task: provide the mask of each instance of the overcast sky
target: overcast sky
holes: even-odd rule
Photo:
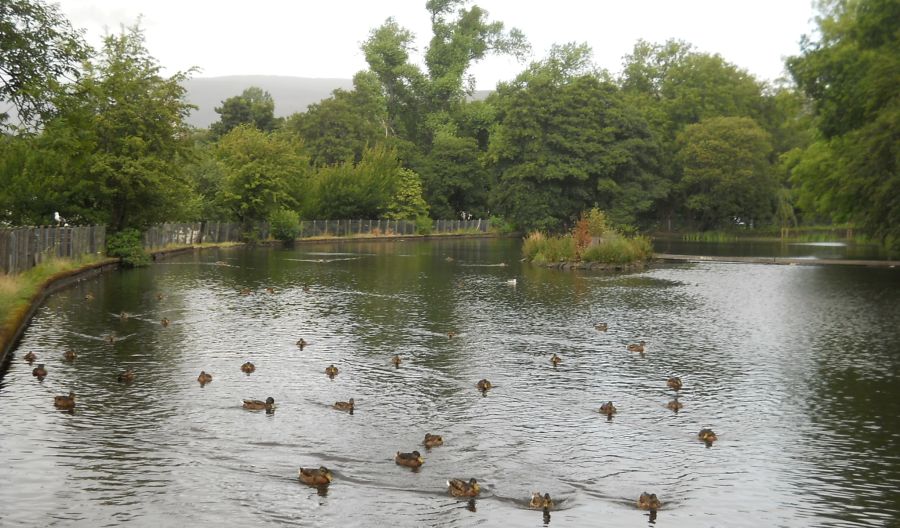
[[[194,66],[201,68],[196,77],[235,75],[277,75],[326,78],[348,78],[366,66],[358,45],[390,15],[416,34],[419,48],[424,48],[431,34],[424,0],[214,0],[60,0],[60,7],[76,28],[85,28],[88,41],[96,46],[106,32],[117,32],[121,24],[132,25],[141,14],[149,51],[171,73]],[[541,59],[553,43],[586,42],[593,48],[596,64],[615,73],[620,72],[622,56],[629,52],[637,38],[660,43],[671,37],[688,41],[701,51],[715,53],[766,81],[783,76],[783,58],[798,53],[800,35],[814,31],[812,0],[593,0],[482,0],[474,2],[488,11],[491,19],[522,30],[533,46],[533,59]],[[524,66],[508,58],[489,58],[471,69],[479,89],[492,89],[498,81],[512,79]]]

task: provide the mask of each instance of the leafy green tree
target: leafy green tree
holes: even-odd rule
[[[461,137],[449,131],[440,131],[434,135],[432,148],[425,158],[424,167],[426,196],[435,218],[457,218],[462,211],[478,216],[483,216],[486,212],[489,178],[488,174],[481,161],[481,152],[476,139],[471,137]]]
[[[897,23],[900,18],[900,5],[894,0],[847,0],[822,3],[823,14],[819,19],[819,41],[804,36],[801,55],[787,59],[788,68],[800,88],[812,99],[820,136],[793,171],[793,179],[799,188],[801,205],[817,212],[830,214],[838,221],[852,221],[889,244],[900,246],[900,124],[900,34]]]
[[[581,211],[596,205],[606,209],[614,222],[635,224],[649,211],[655,199],[666,193],[665,182],[656,176],[658,149],[645,120],[625,102],[616,86],[597,77],[590,63],[589,47],[569,45],[555,48],[546,60],[533,65],[512,83],[502,84],[491,99],[498,109],[499,122],[491,137],[488,159],[497,180],[493,193],[494,210],[523,228],[553,229],[575,220]]]
[[[700,228],[704,230],[731,226],[738,220],[750,225],[768,221],[772,218],[779,195],[779,188],[770,160],[771,148],[770,135],[749,117],[715,117],[687,126],[679,136],[677,160],[683,168],[683,175],[678,187],[679,194],[683,197],[685,208]]]
[[[209,127],[214,137],[221,137],[239,125],[246,124],[254,126],[260,130],[266,132],[274,130],[279,122],[274,115],[274,100],[269,93],[257,87],[249,87],[239,95],[224,100],[221,107],[216,107],[215,111],[220,115],[220,119]]]
[[[388,140],[387,106],[379,81],[372,72],[359,72],[354,77],[354,88],[350,91],[336,89],[329,98],[309,106],[306,112],[294,114],[287,119],[285,128],[298,134],[303,138],[315,165],[329,165],[348,160],[358,162],[366,148]]]
[[[422,183],[419,175],[409,169],[399,168],[395,191],[386,206],[382,217],[389,219],[415,219],[428,216],[428,205],[424,199]]]
[[[387,212],[390,204],[396,202],[399,181],[403,175],[395,150],[381,146],[366,149],[360,162],[347,161],[337,164],[319,168],[312,179],[303,209],[305,217],[332,219],[365,218],[380,218]]]
[[[62,90],[60,82],[75,79],[79,76],[81,62],[87,58],[89,50],[83,40],[80,32],[74,30],[56,4],[48,4],[41,0],[3,0],[0,4],[0,101],[10,103],[15,110],[20,122],[27,126],[33,126],[50,117],[54,108],[53,101],[55,94]],[[8,109],[0,109],[0,127],[5,126],[4,122],[10,117]]]
[[[216,153],[224,175],[217,202],[230,212],[231,217],[245,223],[266,221],[278,209],[297,209],[309,176],[309,161],[301,141],[288,134],[266,133],[248,124],[238,126],[222,137],[216,145]]]

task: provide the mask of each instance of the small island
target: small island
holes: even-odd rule
[[[526,260],[540,266],[561,269],[581,269],[615,271],[635,271],[643,269],[652,256],[652,246],[649,238],[640,235],[628,236],[610,225],[604,212],[597,208],[582,213],[571,233],[555,236],[545,234],[539,231],[533,231],[526,238],[523,245],[523,253]]]

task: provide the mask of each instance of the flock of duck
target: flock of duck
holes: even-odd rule
[[[318,487],[327,487],[333,480],[333,473],[327,468],[322,466],[318,468],[299,468],[298,477],[303,484]],[[464,479],[452,479],[447,481],[448,491],[451,496],[474,499],[482,491],[476,478]],[[398,451],[395,456],[395,464],[417,470],[426,461],[418,450],[406,453]],[[527,506],[543,511],[545,520],[549,520],[549,511],[553,509],[554,503],[549,493],[534,492]],[[655,493],[644,491],[636,502],[637,508],[649,511],[653,519],[657,511],[662,507],[662,503]],[[243,399],[242,405],[244,409],[274,413],[276,406],[273,396],[264,400]],[[680,377],[669,377],[666,385],[676,393],[673,400],[667,403],[667,408],[677,413],[684,406],[678,399],[678,394],[684,385]],[[67,395],[55,395],[54,400],[55,407],[73,413],[76,406],[76,394],[70,391]],[[427,450],[443,445],[442,435],[426,433],[422,444]],[[697,437],[709,447],[718,439],[713,429],[702,428]],[[600,405],[599,412],[611,420],[618,411],[611,400]],[[333,409],[354,414],[354,398],[345,401],[334,402]],[[117,375],[117,382],[132,383],[135,379],[135,372],[130,368]],[[485,397],[492,388],[492,383],[487,379],[481,379],[474,385]],[[44,363],[39,363],[31,372],[41,382],[48,374]],[[643,355],[645,351],[645,340],[626,346],[628,351]],[[196,379],[202,387],[213,381],[213,376],[202,370]],[[249,360],[240,366],[240,370],[248,375],[257,369]],[[325,374],[332,379],[339,374],[339,369],[332,364],[325,368]],[[70,349],[64,352],[63,359],[68,362],[76,361],[77,353]],[[555,368],[564,360],[554,352],[549,361]],[[30,366],[38,357],[30,351],[24,355],[24,359]],[[398,369],[403,361],[398,354],[389,360]],[[602,333],[608,330],[608,323],[597,323],[594,328]],[[302,338],[295,343],[301,350],[309,344]],[[170,321],[164,317],[159,323],[164,327],[169,326]],[[128,319],[129,314],[123,312],[118,316],[123,320]],[[115,342],[114,334],[110,334],[105,340]],[[452,340],[458,334],[449,331],[448,336]],[[246,289],[240,291],[240,295],[248,295],[250,291]],[[94,295],[87,293],[85,300],[91,301]],[[267,293],[275,293],[274,289],[266,288]],[[163,299],[162,294],[158,294],[156,299]],[[310,291],[305,286],[304,291]]]

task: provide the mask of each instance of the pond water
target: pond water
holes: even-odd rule
[[[884,247],[874,244],[857,244],[845,241],[817,242],[785,242],[774,240],[743,239],[730,242],[687,241],[676,238],[656,238],[653,242],[654,250],[659,253],[688,255],[766,257],[818,259],[881,260],[897,259],[898,255],[892,253]]]
[[[713,263],[667,265],[628,275],[559,272],[521,264],[519,240],[458,239],[428,242],[344,242],[271,249],[212,250],[173,258],[145,269],[108,273],[55,295],[39,310],[0,382],[0,525],[151,526],[209,525],[232,526],[648,526],[888,526],[900,519],[900,278],[898,270]],[[334,482],[325,492],[298,482],[298,468],[324,465],[334,472]],[[482,484],[481,496],[472,503],[447,495],[446,479],[472,477]],[[526,505],[532,491],[549,492],[557,504],[548,519]],[[395,452],[421,450],[426,462],[417,472],[394,464]],[[273,396],[277,406],[273,415],[241,409],[241,399]],[[654,520],[634,503],[644,490],[657,494],[663,504]],[[670,375],[683,379],[679,414],[668,410]],[[55,410],[52,397],[72,390],[78,395],[75,413]],[[22,356],[32,350],[49,374],[39,382]],[[425,433],[443,434],[444,446],[426,451],[420,444]],[[719,440],[708,448],[696,435],[702,427],[714,428]],[[353,415],[332,409],[332,403],[353,398],[356,404]],[[117,374],[130,366],[137,373],[133,384],[117,383]],[[597,410],[609,399],[619,410],[610,421]],[[484,397],[474,386],[484,377],[495,385]],[[646,340],[645,354],[626,351],[627,344]],[[204,388],[195,381],[201,369],[215,376]],[[78,352],[74,363],[62,360],[67,347]],[[332,363],[341,370],[333,380],[323,370]],[[248,360],[257,367],[249,376],[239,369]],[[554,352],[564,360],[555,369],[548,360]],[[396,370],[389,360],[397,353],[404,361]],[[593,329],[598,321],[609,323],[607,333]]]

